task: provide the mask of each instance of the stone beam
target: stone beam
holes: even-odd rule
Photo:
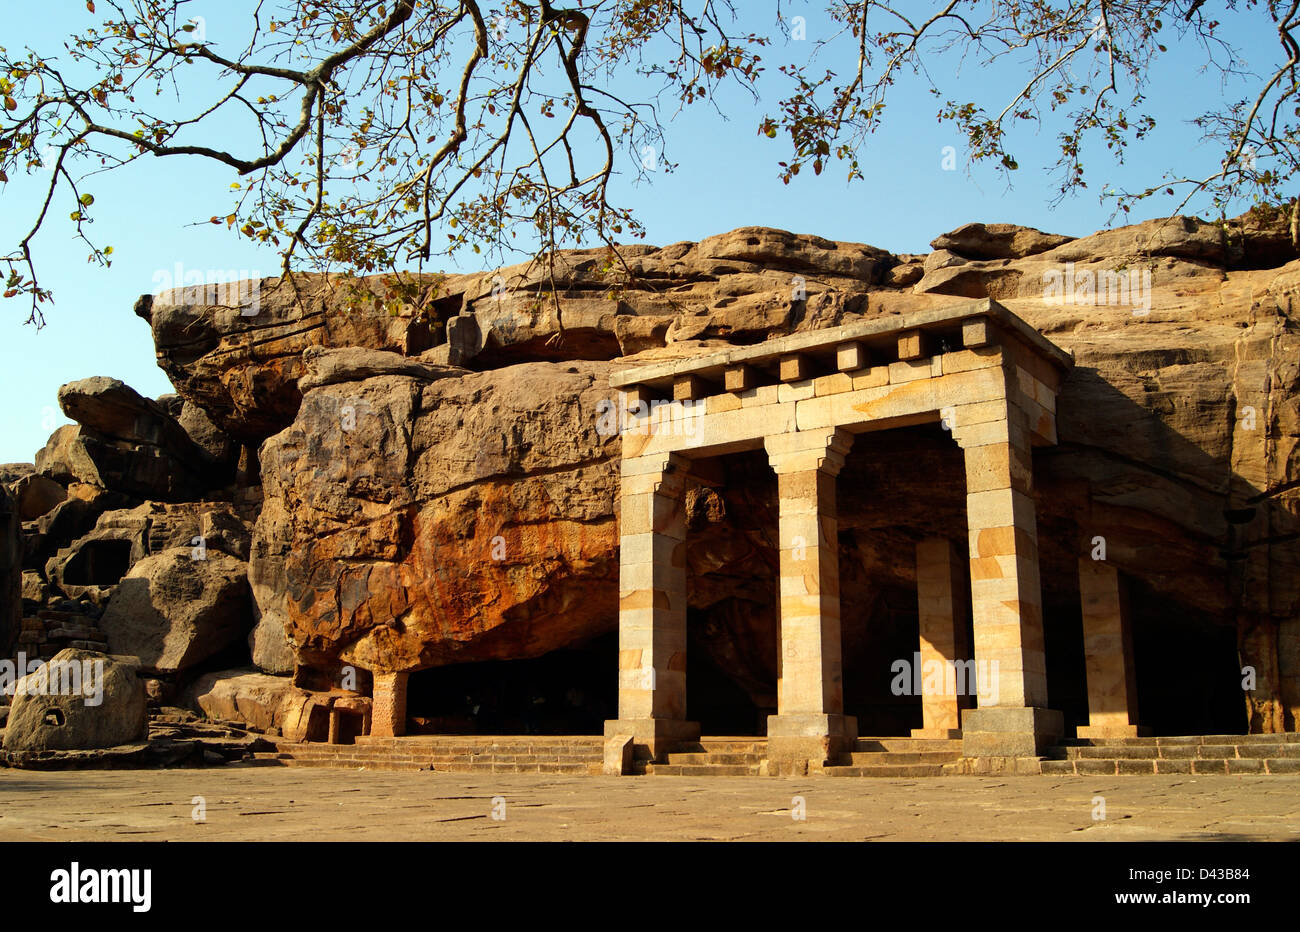
[[[673,400],[678,401],[696,400],[703,398],[712,393],[712,386],[701,377],[691,374],[677,376],[673,384]]]
[[[994,326],[987,317],[977,317],[963,321],[962,326],[962,338],[963,346],[968,349],[983,347],[991,345],[996,342],[996,336]]]

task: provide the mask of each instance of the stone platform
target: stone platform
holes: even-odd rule
[[[1300,733],[1268,735],[1226,735],[1082,740],[1055,747],[1040,758],[963,757],[961,738],[862,737],[827,766],[795,770],[771,755],[767,738],[746,736],[704,737],[666,752],[657,760],[634,760],[630,772],[635,775],[700,777],[809,776],[904,778],[987,774],[1050,775],[1230,774],[1300,775]],[[253,754],[254,764],[457,773],[514,773],[598,775],[602,772],[602,738],[595,736],[413,736],[397,738],[362,737],[353,745],[278,742],[274,751]]]

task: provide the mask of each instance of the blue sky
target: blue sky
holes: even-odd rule
[[[1090,189],[1052,209],[1055,138],[1051,124],[1015,137],[1019,166],[1012,189],[987,165],[967,174],[964,148],[951,127],[936,120],[937,101],[917,83],[900,85],[889,106],[885,128],[860,155],[865,180],[848,185],[834,162],[819,179],[807,171],[786,187],[777,176],[776,162],[787,157],[785,142],[756,136],[756,127],[786,88],[776,69],[781,62],[806,60],[813,42],[832,27],[814,3],[786,5],[787,13],[806,16],[809,41],[788,43],[775,29],[775,4],[746,2],[745,29],[778,37],[764,55],[767,70],[760,103],[732,89],[719,99],[730,121],[700,103],[668,125],[667,155],[679,168],[636,185],[623,183],[613,199],[636,208],[653,244],[697,239],[745,225],[763,225],[875,245],[897,252],[926,252],[930,239],[967,221],[1013,222],[1080,236],[1110,225],[1112,208],[1097,198],[1104,185],[1154,181],[1165,168],[1206,175],[1222,154],[1199,143],[1199,131],[1185,122],[1215,100],[1245,96],[1244,84],[1223,86],[1217,75],[1201,73],[1197,48],[1172,45],[1147,90],[1159,128],[1122,168],[1102,149],[1089,152]],[[155,361],[148,325],[131,313],[137,295],[155,290],[158,274],[175,267],[274,273],[278,257],[205,220],[230,211],[233,171],[205,161],[144,159],[126,170],[94,180],[96,236],[114,246],[114,264],[108,271],[85,263],[87,247],[73,240],[69,222],[52,222],[35,242],[43,283],[56,293],[44,330],[22,325],[28,306],[16,300],[0,302],[0,387],[10,402],[0,407],[0,462],[29,461],[63,418],[55,397],[61,383],[96,375],[117,377],[149,397],[173,390]],[[49,0],[44,4],[6,4],[1,46],[58,48],[69,30],[91,24],[82,0]],[[7,251],[29,228],[43,174],[14,178],[0,193],[0,233]],[[205,18],[208,40],[236,45],[245,37],[240,0],[195,0],[189,10]],[[1274,59],[1265,19],[1251,17],[1259,44],[1240,26],[1233,43],[1258,60],[1238,63],[1261,71]],[[970,96],[1008,90],[1019,76],[1013,71],[987,75],[970,61],[961,69],[961,85],[977,88]],[[1152,199],[1133,220],[1167,215],[1174,202]],[[942,82],[956,71],[956,62],[937,60],[932,68]],[[944,147],[957,149],[958,171],[943,170]],[[51,6],[67,16],[50,16]]]

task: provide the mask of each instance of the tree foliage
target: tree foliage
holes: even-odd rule
[[[808,165],[818,175],[834,162],[861,179],[860,153],[884,124],[889,93],[904,80],[922,81],[935,97],[937,117],[958,127],[973,159],[1013,172],[1017,124],[1050,124],[1060,134],[1059,193],[1064,196],[1087,186],[1082,154],[1094,143],[1122,158],[1155,126],[1145,98],[1155,61],[1173,43],[1195,43],[1204,62],[1251,90],[1244,99],[1212,101],[1197,123],[1224,150],[1220,170],[1202,178],[1181,175],[1175,153],[1160,153],[1150,186],[1116,194],[1119,210],[1163,191],[1209,200],[1219,211],[1238,201],[1298,204],[1290,189],[1296,162],[1298,0],[1138,0],[946,0],[901,4],[832,0],[816,10],[838,30],[809,43],[802,60],[763,76],[768,46],[785,41],[800,9],[777,0],[768,34],[744,32],[729,0],[572,0],[503,0],[495,7],[471,0],[250,0],[244,36],[210,36],[188,0],[87,0],[96,25],[70,37],[62,51],[0,48],[0,185],[25,172],[43,185],[39,208],[4,254],[4,296],[30,301],[30,321],[39,323],[51,292],[40,283],[32,244],[44,226],[65,216],[99,263],[111,263],[112,249],[92,234],[93,177],[143,159],[204,159],[231,169],[234,207],[209,220],[279,250],[285,271],[306,267],[360,273],[417,270],[463,248],[497,254],[518,248],[549,266],[559,248],[605,244],[610,272],[619,272],[618,242],[644,235],[635,213],[610,197],[615,175],[672,167],[665,154],[665,125],[680,107],[714,103],[724,81],[779,102],[758,128],[761,135],[788,138],[790,152],[776,167],[787,181]],[[1260,75],[1243,69],[1220,32],[1226,17],[1245,17],[1273,51],[1273,64]],[[1024,75],[1008,100],[985,100],[968,74],[1010,63]]]

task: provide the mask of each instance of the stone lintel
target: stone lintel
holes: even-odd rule
[[[763,440],[772,467],[777,474],[816,470],[836,476],[844,465],[845,458],[853,442],[853,435],[844,429],[835,428],[818,430],[797,431],[769,436]]]

